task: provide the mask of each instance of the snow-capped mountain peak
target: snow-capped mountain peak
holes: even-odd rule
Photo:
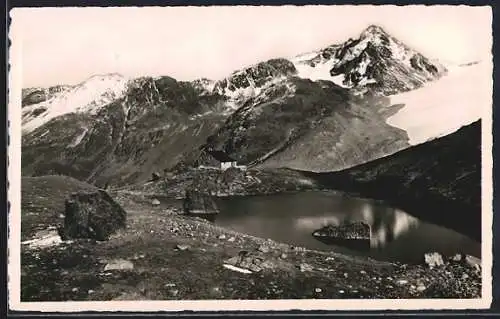
[[[411,90],[422,86],[425,82],[437,79],[446,72],[446,68],[436,62],[430,60],[390,35],[379,26],[371,25],[360,33],[359,37],[355,39],[349,39],[341,44],[332,45],[307,55],[300,55],[292,59],[300,77],[309,78],[313,80],[329,80],[346,87],[352,88],[362,93],[369,91],[375,93],[389,95]]]
[[[388,36],[389,34],[381,27],[377,25],[370,25],[360,34],[360,38],[374,38],[379,37],[382,35]]]
[[[47,100],[27,106],[22,108],[23,128],[23,132],[29,132],[46,123],[54,118],[65,114],[85,112],[95,113],[101,108],[124,95],[127,89],[128,79],[116,73],[111,74],[95,75],[78,84],[56,93]]]

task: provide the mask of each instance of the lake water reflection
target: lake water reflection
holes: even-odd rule
[[[480,258],[480,243],[450,229],[422,221],[404,211],[387,206],[383,202],[353,197],[339,192],[303,192],[305,193],[271,195],[267,196],[232,197],[217,200],[220,211],[215,220],[216,224],[244,233],[318,250],[330,250],[351,254],[368,256],[381,260],[408,262],[421,262],[423,254],[430,251],[437,251],[447,256],[463,252]],[[371,226],[371,236],[369,248],[365,249],[326,244],[314,238],[312,232],[328,224],[338,225],[361,220]]]

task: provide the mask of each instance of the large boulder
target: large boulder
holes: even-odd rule
[[[126,211],[110,197],[108,193],[103,190],[98,190],[91,192],[85,192],[73,193],[65,202],[65,213],[64,226],[59,230],[60,234],[63,239],[78,238],[89,238],[99,240],[105,240],[119,229],[126,226]]]
[[[185,197],[183,205],[184,211],[187,214],[194,215],[203,214],[201,215],[210,214],[215,214],[220,213],[214,200],[210,194],[194,190],[186,190]]]
[[[313,232],[313,236],[317,239],[327,244],[334,244],[356,249],[370,249],[371,230],[370,225],[363,222],[354,222],[340,225],[327,225]]]
[[[326,237],[344,239],[359,239],[370,240],[370,226],[363,222],[355,222],[353,223],[343,224],[338,226],[332,225],[328,225],[320,229],[316,230],[313,234],[313,236],[318,237]]]

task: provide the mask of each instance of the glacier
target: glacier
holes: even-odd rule
[[[406,131],[409,137],[409,143],[413,146],[454,132],[461,127],[484,117],[492,106],[492,62],[485,61],[467,66],[449,66],[448,74],[440,79],[435,81],[426,83],[422,88],[390,96],[392,105],[405,104],[398,112],[387,119],[388,124]]]

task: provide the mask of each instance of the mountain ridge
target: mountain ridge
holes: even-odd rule
[[[384,55],[385,42],[379,29],[372,27],[360,35],[363,39],[351,39],[341,44],[330,46],[325,65],[344,70],[344,76],[354,87],[329,80],[316,80],[302,76],[296,61],[280,58],[267,60],[235,71],[222,80],[215,81],[203,78],[192,81],[180,81],[168,76],[126,78],[117,74],[97,75],[75,86],[53,89],[54,93],[41,102],[23,105],[23,174],[30,176],[49,174],[66,174],[92,183],[121,185],[147,180],[153,172],[183,169],[200,165],[217,166],[220,161],[214,154],[223,154],[225,158],[232,158],[244,165],[272,168],[286,167],[320,172],[343,169],[396,152],[409,146],[406,129],[388,124],[387,119],[401,109],[401,105],[392,105],[386,87],[394,87],[403,91],[415,89],[405,84],[415,81],[435,81],[441,74],[421,80],[409,77],[408,66],[394,58]],[[381,86],[372,86],[355,75],[375,64],[379,65],[372,73],[364,72],[388,83]],[[370,45],[374,40],[382,46]],[[24,90],[25,99],[31,93]]]

